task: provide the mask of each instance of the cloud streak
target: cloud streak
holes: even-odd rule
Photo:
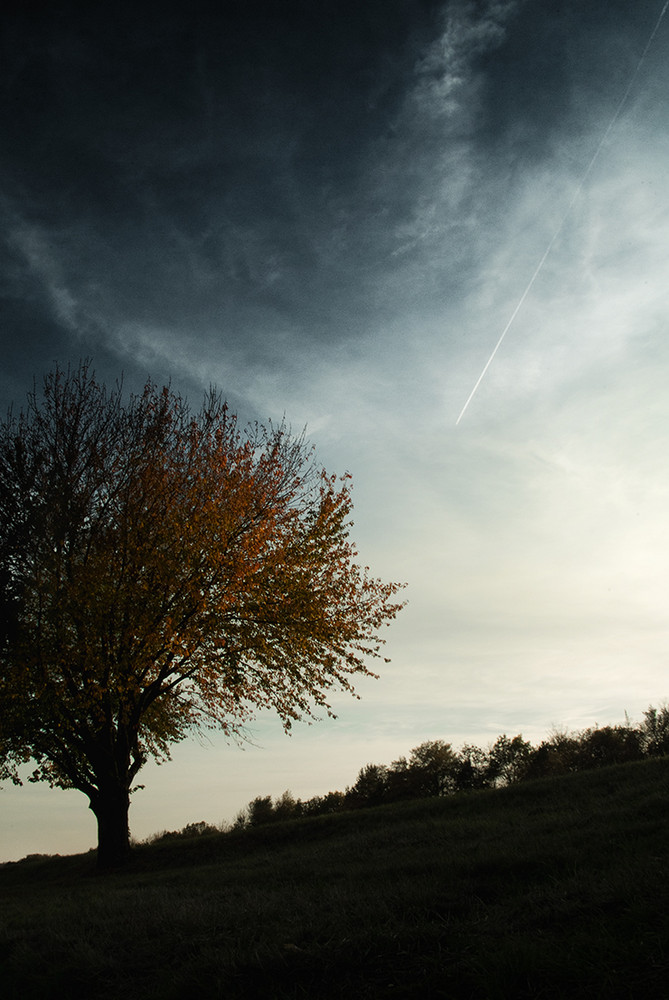
[[[498,340],[490,356],[456,420],[456,425],[459,424],[502,343],[532,288],[556,242],[598,158],[626,103],[649,50],[666,12],[669,2],[664,4],[626,89],[577,187],[564,215],[549,242],[540,260]]]

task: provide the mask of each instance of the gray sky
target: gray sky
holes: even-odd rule
[[[315,795],[351,784],[363,763],[391,761],[428,738],[485,745],[503,731],[539,742],[554,725],[576,728],[633,719],[668,696],[669,438],[669,183],[669,16],[661,18],[664,0],[571,0],[557,5],[537,0],[339,0],[128,5],[125,17],[82,2],[2,14],[0,134],[0,302],[3,344],[0,404],[22,403],[34,375],[89,355],[99,375],[138,388],[148,376],[171,383],[195,402],[215,382],[242,418],[281,418],[307,431],[327,469],[354,475],[355,542],[375,575],[406,582],[409,605],[386,634],[392,663],[359,687],[361,701],[340,698],[337,720],[297,728],[289,739],[271,717],[260,717],[246,749],[194,740],[176,747],[172,764],[146,767],[130,813],[136,837],[202,819],[219,823],[259,794]],[[30,786],[0,792],[0,859],[85,849],[95,842],[95,825],[83,795]],[[551,250],[460,423],[457,418],[549,245]]]

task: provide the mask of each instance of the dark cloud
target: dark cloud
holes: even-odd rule
[[[80,3],[10,8],[4,15],[0,163],[8,284],[5,328],[35,327],[35,343],[69,341],[73,350],[130,352],[129,330],[186,341],[203,353],[226,350],[248,364],[275,365],[277,349],[351,343],[396,316],[432,301],[436,310],[466,291],[473,262],[502,236],[501,216],[515,178],[532,164],[553,157],[566,136],[582,135],[585,162],[592,152],[592,94],[616,92],[615,83],[630,70],[622,51],[643,47],[644,18],[626,2],[557,5],[411,0],[144,3],[115,9]]]
[[[271,314],[323,335],[323,318],[350,302],[353,269],[360,278],[373,241],[376,207],[370,206],[364,177],[371,151],[396,118],[418,53],[439,29],[438,3],[397,2],[393,3],[303,3],[145,4],[119,11],[68,3],[6,16],[0,170],[6,196],[20,219],[18,229],[40,227],[46,260],[34,252],[26,265],[26,244],[15,236],[11,250],[25,265],[24,286],[46,269],[52,294],[56,269],[71,301],[69,325],[86,338],[104,341],[106,327],[129,321],[206,332],[216,328],[238,342],[241,333],[258,350],[254,327]],[[349,313],[340,334],[360,326]],[[55,321],[68,327],[62,307]]]
[[[273,172],[276,159],[294,159],[297,172],[325,185],[354,171],[375,131],[385,128],[410,74],[417,49],[438,28],[429,4],[248,4],[159,6],[150,15],[146,4],[124,18],[87,5],[87,13],[61,6],[40,18],[14,22],[9,31],[4,76],[5,162],[27,172],[31,185],[62,197],[64,210],[85,212],[93,202],[101,212],[123,210],[123,182],[159,186],[167,176],[177,180],[203,162],[218,167],[230,188],[253,186]]]
[[[599,139],[598,128],[606,129],[606,113],[612,114],[623,94],[639,57],[662,8],[655,0],[596,2],[583,3],[572,0],[555,4],[522,3],[517,5],[509,28],[498,46],[483,51],[474,59],[474,68],[481,72],[484,79],[478,129],[479,139],[486,144],[488,155],[511,161],[521,168],[545,156],[552,156],[566,135],[572,140],[580,133],[586,147]]]

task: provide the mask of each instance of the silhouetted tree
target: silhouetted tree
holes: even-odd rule
[[[488,768],[489,764],[488,753],[475,745],[464,744],[457,755],[457,760],[454,770],[454,788],[458,791],[469,791],[489,787],[490,781]]]
[[[388,770],[385,765],[367,764],[359,772],[355,783],[346,793],[346,802],[348,806],[355,807],[379,805],[386,800],[388,784]]]
[[[308,816],[323,815],[328,815],[339,812],[346,808],[347,801],[346,794],[340,791],[333,791],[321,796],[316,796],[302,803],[303,814]]]
[[[267,796],[258,796],[250,802],[247,808],[247,821],[250,826],[257,826],[267,824],[275,818],[271,794]]]
[[[542,775],[568,773],[579,770],[579,740],[577,736],[570,734],[565,731],[556,729],[551,734],[548,740],[543,741],[541,745],[535,750],[528,765],[527,777],[538,777]]]
[[[488,752],[488,779],[491,784],[506,785],[522,780],[529,766],[533,751],[533,746],[520,735],[510,738],[504,734],[499,736]]]
[[[299,799],[295,799],[290,790],[286,790],[282,794],[274,803],[274,817],[277,821],[297,818],[303,814],[303,804]]]
[[[554,745],[549,741],[543,741],[539,746],[534,748],[526,767],[522,780],[530,780],[545,777],[554,774],[562,773],[565,769],[562,761],[558,754],[556,754]]]
[[[9,623],[0,636],[0,760],[3,772],[18,780],[18,766],[32,759],[36,764],[32,779],[85,792],[98,822],[98,859],[102,867],[122,862],[129,848],[128,811],[132,784],[147,758],[168,759],[170,745],[198,727],[216,726],[235,736],[258,707],[276,710],[285,727],[320,708],[329,713],[329,692],[337,688],[352,692],[352,675],[371,675],[367,658],[381,656],[379,630],[398,613],[397,586],[371,579],[355,560],[357,553],[349,541],[350,481],[328,475],[314,463],[312,450],[284,426],[241,430],[223,400],[212,391],[195,414],[178,395],[148,383],[142,394],[124,403],[120,384],[108,393],[85,364],[72,372],[56,369],[45,378],[42,395],[30,392],[27,409],[0,425],[0,599]]]
[[[450,745],[442,740],[425,741],[411,751],[408,766],[415,787],[420,795],[425,797],[442,796],[455,790],[455,777],[457,770],[457,758]]]
[[[589,728],[578,736],[577,769],[586,769],[617,764],[639,759],[643,756],[640,733],[635,729],[628,726],[607,726]]]
[[[403,755],[387,766],[384,800],[392,802],[418,797],[421,793],[415,788],[414,777],[410,771],[407,759]]]
[[[650,756],[661,756],[669,753],[669,706],[663,704],[658,710],[651,705],[644,713],[644,720],[639,729],[640,744],[644,754]]]

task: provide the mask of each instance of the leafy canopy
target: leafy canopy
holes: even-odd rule
[[[148,382],[141,394],[124,402],[122,384],[108,391],[84,363],[75,371],[55,368],[29,396],[26,410],[8,417],[0,429],[0,583],[4,625],[0,639],[0,754],[5,774],[17,778],[17,765],[30,759],[38,763],[33,778],[95,794],[104,775],[113,772],[126,787],[148,757],[168,758],[170,745],[198,727],[216,726],[234,737],[258,709],[275,709],[285,726],[322,708],[330,714],[329,693],[334,689],[353,692],[352,675],[373,675],[366,662],[381,655],[380,629],[403,607],[395,598],[400,585],[370,578],[349,539],[351,500],[349,475],[340,479],[321,470],[303,436],[293,436],[285,425],[241,429],[216,391],[209,391],[198,413],[170,389]]]

